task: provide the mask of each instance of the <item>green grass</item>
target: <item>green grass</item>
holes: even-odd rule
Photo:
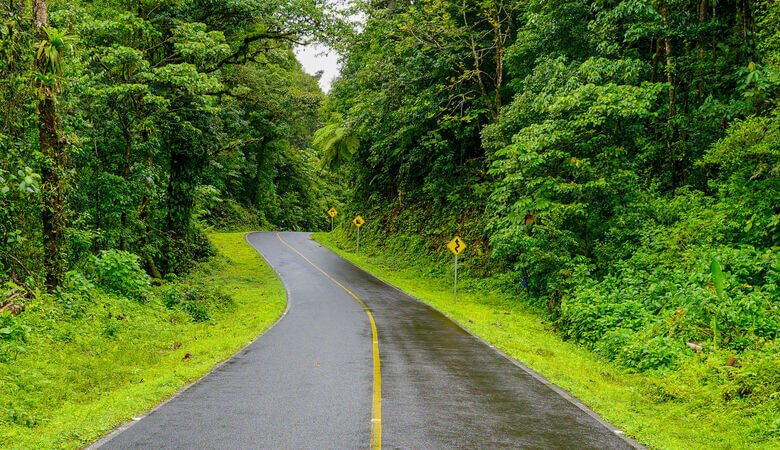
[[[395,249],[380,248],[361,240],[361,254],[354,255],[354,241],[342,241],[338,234],[315,233],[315,240],[371,273],[436,308],[469,330],[540,373],[581,400],[628,435],[653,448],[683,449],[700,448],[780,448],[780,415],[775,402],[752,403],[748,400],[726,402],[713,386],[721,381],[711,376],[713,366],[721,367],[723,362],[714,362],[705,355],[680,370],[664,374],[633,373],[601,359],[585,348],[562,340],[542,317],[523,303],[504,294],[472,288],[458,294],[457,304],[453,304],[452,277],[443,275],[424,258],[401,254]],[[466,283],[475,286],[479,283]]]
[[[74,448],[92,442],[113,428],[148,410],[176,392],[183,386],[201,377],[217,364],[248,344],[274,323],[283,313],[287,299],[282,284],[260,256],[244,240],[244,233],[214,233],[209,236],[221,254],[181,281],[181,285],[195,285],[208,291],[218,291],[231,299],[212,307],[210,321],[194,322],[182,310],[165,308],[158,294],[145,303],[100,293],[96,297],[75,307],[48,299],[29,304],[28,310],[15,319],[18,326],[28,327],[26,340],[19,343],[26,351],[0,365],[0,448]]]

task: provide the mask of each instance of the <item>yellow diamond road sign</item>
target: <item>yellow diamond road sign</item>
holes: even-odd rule
[[[457,236],[456,236],[446,245],[452,253],[457,256],[466,248],[466,244]]]
[[[327,211],[328,215],[332,218],[334,218],[337,214],[337,210],[335,208],[331,208],[331,209]]]
[[[361,227],[365,222],[365,221],[361,216],[357,216],[353,221],[353,222],[357,227]]]

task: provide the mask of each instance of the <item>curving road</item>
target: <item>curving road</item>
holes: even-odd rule
[[[271,264],[288,290],[288,312],[278,324],[223,365],[140,420],[121,428],[96,444],[108,448],[363,448],[380,443],[387,448],[496,447],[527,448],[630,448],[635,446],[575,399],[520,364],[509,360],[438,312],[363,271],[311,240],[308,233],[251,233],[246,239]],[[378,338],[374,344],[373,320]]]

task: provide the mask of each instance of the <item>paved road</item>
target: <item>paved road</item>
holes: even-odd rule
[[[591,412],[583,410],[536,377],[470,335],[441,314],[350,264],[310,239],[308,233],[252,233],[246,239],[274,267],[288,290],[289,311],[279,323],[232,359],[175,398],[120,433],[100,443],[106,448],[366,448],[381,425],[381,444],[387,448],[496,447],[529,448],[631,448],[630,443],[613,432]],[[381,391],[375,389],[373,333],[369,313],[375,319],[381,368]],[[381,392],[381,423],[372,407]],[[363,301],[370,313],[355,298]]]

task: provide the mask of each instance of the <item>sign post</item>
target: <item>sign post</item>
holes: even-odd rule
[[[337,214],[338,213],[336,209],[334,208],[329,208],[331,209],[327,211],[328,214],[331,218],[331,233],[333,230],[333,224],[334,218]]]
[[[361,216],[357,216],[353,221],[353,222],[357,228],[357,237],[356,254],[359,253],[359,244],[360,232],[360,228],[365,222],[365,221]]]
[[[457,296],[457,281],[458,259],[458,255],[466,248],[466,244],[456,235],[447,245],[448,249],[454,254],[455,258],[454,281],[454,291],[453,303],[456,304]]]

